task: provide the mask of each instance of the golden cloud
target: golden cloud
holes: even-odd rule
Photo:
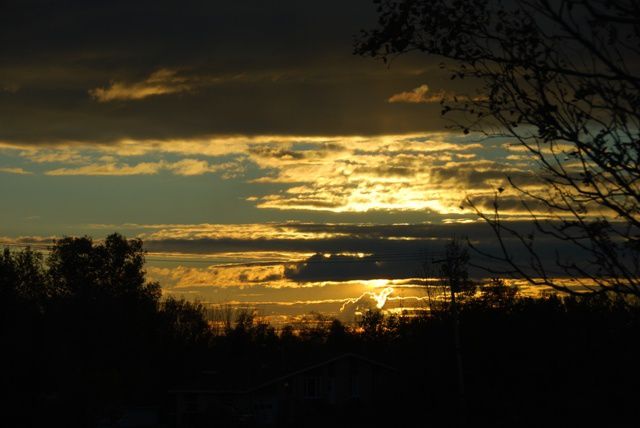
[[[169,171],[176,175],[187,176],[193,176],[211,173],[221,172],[224,178],[230,178],[242,173],[243,169],[242,165],[234,162],[227,162],[219,164],[211,164],[204,160],[192,159],[184,159],[174,162],[161,161],[155,162],[143,162],[133,165],[114,162],[112,157],[107,156],[102,158],[103,162],[99,163],[94,163],[74,168],[62,168],[46,171],[45,175],[56,176],[117,176],[140,175],[150,175],[157,174],[164,170]]]
[[[146,175],[157,174],[162,168],[162,163],[158,162],[144,162],[134,165],[118,164],[111,162],[109,163],[95,164],[91,164],[76,168],[59,168],[45,172],[46,175],[55,176],[74,176],[78,175],[99,176],[114,176],[137,175]]]
[[[23,169],[24,168],[18,167],[0,167],[0,173],[12,174],[23,175],[31,175],[32,173]]]
[[[199,239],[203,238],[214,239],[246,239],[250,240],[265,239],[317,239],[332,238],[338,236],[347,236],[346,233],[322,230],[312,231],[301,230],[298,223],[279,223],[275,224],[265,223],[254,223],[250,224],[230,224],[170,225],[134,225],[133,228],[157,229],[151,232],[144,233],[143,237],[147,239]],[[106,228],[113,228],[109,224]]]
[[[513,151],[512,146],[500,145],[484,145],[474,140],[473,136],[462,137],[451,133],[370,136],[290,136],[267,135],[249,136],[213,136],[189,139],[153,140],[119,140],[112,143],[70,142],[36,146],[32,145],[0,142],[0,149],[17,151],[17,155],[38,163],[63,163],[61,167],[46,171],[47,175],[147,175],[168,171],[174,175],[191,176],[214,173],[225,179],[241,179],[247,170],[251,170],[255,192],[244,197],[259,208],[285,210],[318,210],[338,212],[364,212],[372,210],[429,211],[442,214],[471,214],[469,210],[460,210],[460,203],[469,193],[489,199],[498,187],[507,187],[507,175],[516,177],[528,187],[531,176],[523,173],[521,153]],[[132,162],[132,158],[146,158],[153,158],[143,162]],[[268,183],[271,190],[261,193]],[[178,160],[161,159],[166,155]]]
[[[93,98],[99,102],[107,102],[117,100],[138,100],[153,96],[172,94],[191,90],[192,87],[186,78],[178,76],[176,70],[160,69],[151,74],[148,78],[141,82],[128,83],[112,81],[108,87],[91,89],[89,93]]]
[[[438,103],[442,101],[456,102],[461,101],[484,101],[488,99],[486,96],[479,96],[471,97],[464,95],[460,95],[441,90],[429,95],[430,89],[427,84],[423,84],[409,91],[402,92],[392,95],[387,101],[390,103]]]
[[[185,159],[175,163],[170,166],[170,169],[175,173],[179,175],[189,176],[196,175],[201,175],[205,173],[211,172],[211,167],[208,162],[202,160],[190,159]]]
[[[437,102],[441,100],[435,96],[427,96],[429,89],[428,85],[424,84],[415,88],[410,91],[402,92],[392,95],[388,100],[389,103],[426,103]]]
[[[198,286],[217,287],[242,286],[253,283],[268,284],[273,287],[281,286],[285,280],[284,276],[285,266],[280,264],[265,266],[261,265],[221,266],[214,265],[206,268],[199,268],[180,265],[172,268],[166,268],[151,266],[147,268],[147,274],[151,280],[158,281],[166,288],[180,288]]]

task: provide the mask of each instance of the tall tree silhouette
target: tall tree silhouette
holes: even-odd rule
[[[187,302],[170,299],[160,302],[160,285],[146,280],[144,268],[144,252],[141,240],[128,240],[119,234],[113,234],[97,243],[88,237],[65,238],[55,242],[46,258],[30,249],[18,251],[4,250],[0,255],[0,338],[4,346],[5,368],[0,381],[13,392],[5,413],[6,419],[19,418],[21,426],[39,426],[46,424],[73,426],[95,426],[97,420],[116,417],[123,406],[152,402],[163,396],[170,385],[201,369],[206,356],[210,331],[201,306]]]
[[[49,276],[54,288],[61,294],[84,296],[91,296],[108,295],[114,297],[126,297],[144,299],[155,301],[160,298],[160,289],[158,283],[146,283],[145,278],[144,265],[145,259],[141,240],[137,239],[128,240],[118,234],[111,234],[103,242],[95,245],[90,237],[73,238],[66,238],[56,241],[47,260]]]
[[[466,201],[492,226],[501,244],[499,251],[485,254],[508,265],[503,272],[523,276],[533,283],[547,285],[569,292],[576,292],[554,279],[540,254],[535,238],[540,235],[564,241],[578,257],[557,254],[555,263],[563,273],[583,280],[582,285],[592,292],[612,291],[624,295],[640,295],[640,3],[630,0],[516,0],[508,2],[497,0],[379,0],[379,28],[363,32],[355,48],[356,53],[388,60],[399,54],[415,51],[443,58],[442,66],[450,70],[452,79],[467,79],[480,84],[476,94],[443,95],[441,111],[466,133],[476,131],[493,136],[506,136],[518,143],[537,165],[535,176],[530,181],[509,177],[512,188],[497,188],[495,201],[482,201],[472,196]],[[525,235],[500,219],[500,205],[507,195],[520,199],[535,223],[535,233]],[[513,255],[516,246],[525,251],[530,262],[521,263]]]

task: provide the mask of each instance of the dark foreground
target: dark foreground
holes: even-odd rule
[[[476,298],[463,299],[460,309],[464,396],[460,396],[450,312],[446,304],[423,317],[384,317],[378,312],[367,312],[355,328],[324,318],[299,328],[275,329],[255,321],[250,311],[238,312],[223,328],[214,331],[207,323],[202,305],[160,297],[158,285],[144,282],[142,246],[114,235],[98,246],[85,238],[59,241],[46,261],[30,251],[0,254],[0,311],[3,364],[1,383],[8,396],[2,403],[3,426],[30,427],[166,426],[197,427],[221,426],[396,426],[417,422],[424,426],[455,426],[465,419],[468,426],[637,426],[640,377],[640,309],[611,296],[522,298],[500,285],[484,289]]]

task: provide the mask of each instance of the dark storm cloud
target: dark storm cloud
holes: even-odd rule
[[[481,252],[497,255],[501,255],[501,245],[491,228],[483,223],[466,224],[441,224],[375,225],[287,224],[287,229],[297,228],[300,233],[325,234],[333,237],[309,239],[176,239],[146,240],[145,245],[149,251],[160,252],[203,253],[231,252],[246,253],[255,251],[316,253],[302,262],[284,262],[284,277],[297,282],[416,278],[424,275],[425,261],[429,268],[427,275],[437,275],[437,261],[444,257],[445,247],[453,237],[470,241]],[[537,234],[533,248],[551,276],[566,276],[565,272],[555,266],[558,259],[583,261],[589,259],[589,254],[569,243],[555,239],[551,236]],[[511,268],[503,263],[484,257],[481,253],[472,250],[470,275],[477,278],[490,276],[494,272],[506,272]],[[517,238],[505,232],[503,242],[513,260],[527,272],[530,261],[530,256]],[[522,236],[535,232],[535,227],[530,221],[512,221],[507,224]]]
[[[286,265],[285,276],[289,279],[300,282],[387,279],[402,279],[438,276],[440,262],[444,256],[444,248],[448,240],[435,243],[431,243],[428,251],[413,252],[391,253],[380,253],[362,257],[347,255],[332,255],[328,257],[318,254],[300,263]],[[541,263],[551,277],[567,277],[567,273],[556,265],[556,260],[561,260],[565,263],[569,260],[587,260],[590,254],[568,243],[552,239],[542,238],[534,247]],[[477,251],[469,250],[470,260],[469,275],[474,278],[484,278],[492,276],[503,276],[508,277],[507,272],[512,271],[511,267],[505,263],[485,257]],[[536,272],[530,268],[531,259],[515,239],[507,237],[504,242],[513,260],[523,271],[536,276]],[[478,249],[495,255],[502,254],[498,241],[488,240],[476,245]]]
[[[145,240],[145,246],[149,251],[158,252],[208,253],[227,252],[276,251],[337,254],[338,253],[360,253],[401,257],[407,255],[441,253],[444,244],[454,237],[489,243],[495,239],[493,231],[484,223],[442,224],[389,224],[383,225],[365,224],[283,223],[270,225],[274,230],[273,235],[268,238],[249,239],[221,237],[217,238],[177,239],[166,238]],[[508,223],[521,233],[525,234],[533,231],[534,227],[528,220]],[[288,230],[292,234],[318,235],[317,238],[277,238],[279,228],[283,231]]]
[[[239,276],[243,283],[259,283],[278,280],[281,274],[266,268],[282,264],[284,278],[297,282],[416,278],[424,275],[425,262],[427,262],[427,275],[437,275],[437,261],[444,257],[445,246],[455,237],[463,241],[469,240],[481,252],[497,255],[501,255],[501,245],[491,228],[484,223],[452,224],[401,224],[395,225],[295,223],[272,224],[276,236],[279,227],[291,237],[297,233],[312,236],[318,234],[317,238],[274,238],[251,239],[247,238],[155,239],[144,239],[145,249],[153,253],[151,260],[160,253],[206,254],[235,253],[240,257],[255,252],[265,252],[286,254],[299,253],[310,253],[315,254],[301,261],[244,262],[225,266],[229,269],[244,266],[248,268],[264,266],[266,271],[257,273],[247,270],[254,276]],[[585,262],[589,260],[590,255],[576,246],[547,235],[537,234],[532,246],[551,276],[566,276],[565,272],[556,267],[556,260]],[[510,270],[508,266],[485,257],[481,253],[471,250],[471,276],[478,278],[490,276],[494,272]],[[531,258],[517,238],[505,232],[503,242],[513,260],[526,270]],[[535,227],[531,221],[510,221],[508,226],[524,237],[536,232]],[[15,239],[15,245],[31,244],[37,249],[44,249],[53,242],[50,238],[32,238]]]
[[[438,275],[440,263],[444,259],[445,247],[450,240],[449,238],[427,243],[422,242],[422,248],[409,244],[404,247],[396,247],[396,252],[380,252],[365,256],[334,254],[328,256],[317,254],[299,263],[286,265],[284,274],[287,278],[298,282],[420,278],[425,276],[432,277]],[[569,260],[587,260],[591,254],[571,244],[548,237],[540,236],[533,248],[549,275],[553,277],[564,277],[568,274],[556,265],[557,260],[561,260],[565,263]],[[492,276],[511,276],[506,273],[512,271],[512,267],[501,261],[485,257],[484,254],[502,255],[500,243],[495,239],[485,239],[480,242],[475,242],[475,248],[481,251],[469,250],[470,258],[469,275],[474,278],[484,278]],[[536,276],[536,272],[530,268],[530,256],[513,236],[506,236],[503,242],[511,258],[523,271]]]
[[[403,279],[423,276],[422,265],[428,257],[426,253],[416,253],[414,254],[379,254],[362,257],[343,255],[333,255],[329,257],[319,254],[313,256],[301,263],[294,265],[288,265],[285,270],[285,277],[299,282],[322,281],[365,280],[380,279]]]
[[[15,1],[4,2],[0,20],[0,140],[32,142],[68,140],[108,141],[121,138],[177,138],[208,134],[367,134],[417,131],[438,128],[438,106],[387,104],[388,96],[422,82],[430,66],[408,59],[390,71],[380,63],[351,55],[354,35],[375,23],[375,7],[369,0],[308,2],[292,1],[177,2],[157,1]],[[122,95],[127,91],[137,91],[135,96]],[[429,75],[438,72],[435,66]]]

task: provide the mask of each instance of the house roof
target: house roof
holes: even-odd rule
[[[247,390],[247,392],[255,391],[298,375],[332,363],[347,358],[355,358],[373,365],[392,371],[399,372],[396,368],[387,365],[354,353],[346,353],[307,367],[300,369],[270,380]]]
[[[372,365],[394,372],[399,372],[399,370],[391,366],[368,358],[355,353],[345,353],[306,367],[285,374],[271,379],[253,386],[241,389],[227,389],[225,390],[209,388],[191,388],[172,390],[171,393],[184,392],[197,392],[201,393],[205,392],[209,394],[239,394],[250,393],[304,373],[347,358],[354,358]]]

